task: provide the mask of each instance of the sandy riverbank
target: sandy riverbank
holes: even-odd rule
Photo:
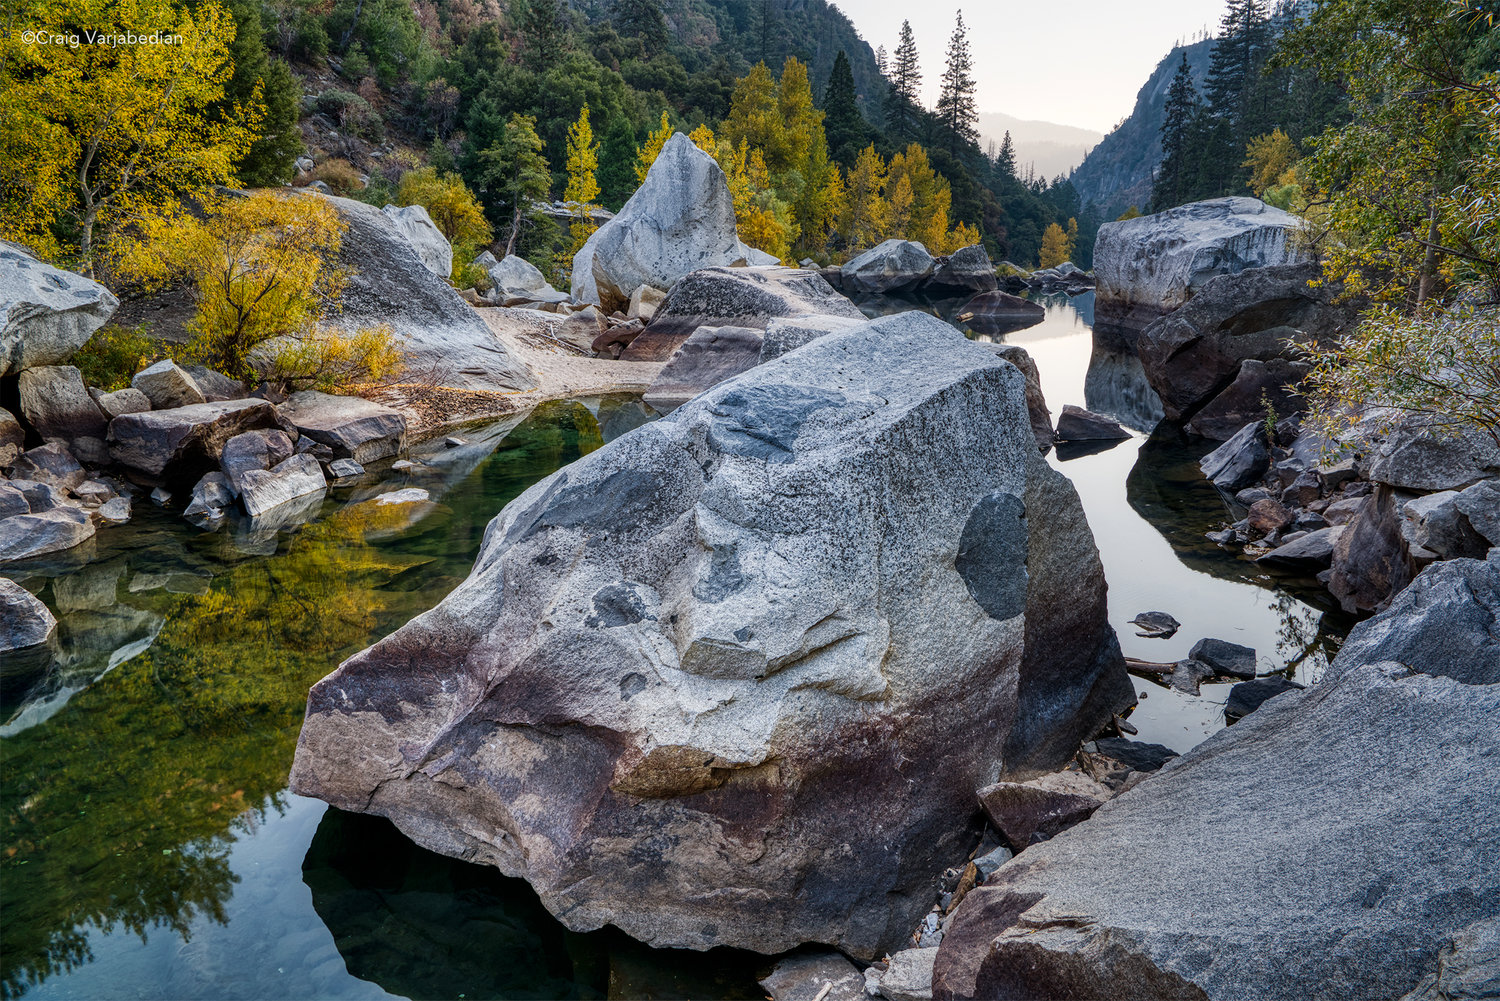
[[[575,347],[540,333],[532,322],[512,322],[522,313],[533,318],[534,312],[492,307],[475,309],[510,354],[531,368],[539,381],[536,389],[514,392],[482,392],[418,383],[397,384],[366,395],[400,411],[407,417],[409,440],[430,438],[456,425],[516,414],[546,401],[620,393],[642,393],[649,387],[666,363],[617,361],[587,356]]]

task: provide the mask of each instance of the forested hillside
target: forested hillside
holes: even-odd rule
[[[1132,113],[1115,129],[1100,141],[1070,176],[1084,205],[1095,207],[1103,220],[1113,219],[1133,205],[1143,210],[1150,200],[1154,173],[1161,160],[1160,130],[1168,91],[1172,79],[1185,54],[1195,83],[1200,86],[1208,71],[1215,40],[1208,39],[1176,47],[1162,59],[1138,93]]]

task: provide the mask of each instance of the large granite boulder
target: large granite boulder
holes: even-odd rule
[[[1311,257],[1293,236],[1302,223],[1297,217],[1250,197],[1229,197],[1187,204],[1161,213],[1101,225],[1095,244],[1096,309],[1116,322],[1145,322],[1181,307],[1215,277],[1255,268],[1298,263]]]
[[[815,316],[838,316],[861,322],[866,318],[850,300],[836,291],[816,271],[770,266],[766,267],[713,267],[696,270],[676,282],[656,309],[650,322],[622,354],[622,360],[665,361],[699,328],[733,326],[764,330],[771,318],[803,318]]]
[[[697,948],[730,945],[772,953],[816,941],[866,959],[897,949],[930,906],[933,880],[977,841],[975,789],[1005,777],[1028,777],[1061,764],[1134,696],[1107,614],[1103,571],[1075,491],[1035,450],[1021,373],[926,314],[905,313],[825,337],[713,388],[665,419],[640,427],[530,487],[491,523],[472,575],[437,607],[349,661],[313,688],[292,773],[292,788],[347,809],[385,815],[420,844],[528,879],[549,909],[574,930],[613,924],[651,945]]]
[[[1409,415],[1398,423],[1361,457],[1359,466],[1366,479],[1401,490],[1423,492],[1460,489],[1500,474],[1500,446],[1488,435],[1474,427],[1447,428],[1427,415]]]
[[[189,486],[207,472],[217,469],[224,446],[232,437],[258,428],[291,431],[291,427],[272,404],[258,398],[199,404],[171,409],[120,415],[110,422],[108,433],[111,453],[117,463],[158,478],[168,471],[176,479],[186,480]]]
[[[282,416],[302,435],[332,448],[334,458],[350,458],[362,465],[399,454],[405,448],[406,420],[400,411],[363,398],[339,396],[309,390],[293,394],[281,407]]]
[[[1215,423],[1232,434],[1246,423],[1264,415],[1257,389],[1268,386],[1275,401],[1281,385],[1304,374],[1286,367],[1295,360],[1291,343],[1327,345],[1354,327],[1360,308],[1359,303],[1334,303],[1338,287],[1308,284],[1321,278],[1321,269],[1313,262],[1252,268],[1211,278],[1186,304],[1146,326],[1136,343],[1146,376],[1161,401],[1166,418],[1186,422],[1207,409],[1201,424]],[[1232,384],[1250,381],[1256,385],[1238,394],[1231,392]],[[1250,379],[1252,373],[1268,373],[1262,378]],[[1229,435],[1209,434],[1221,441]],[[1289,409],[1278,408],[1284,417]]]
[[[1317,686],[1282,693],[1097,810],[1088,821],[1018,855],[964,898],[941,945],[933,978],[936,998],[1334,999],[1400,997],[1440,969],[1454,941],[1500,917],[1500,827],[1495,811],[1500,799],[1500,656],[1475,633],[1493,613],[1500,566],[1458,560],[1469,565],[1424,573],[1447,578],[1425,596],[1472,602],[1471,588],[1488,589],[1487,609],[1461,625],[1455,615],[1432,616],[1424,600],[1393,608],[1356,634]],[[1411,672],[1399,664],[1363,658],[1422,649],[1450,651],[1427,661],[1440,675]],[[1455,634],[1477,641],[1452,648]]]
[[[511,254],[497,261],[487,252],[474,262],[485,267],[492,284],[488,297],[491,301],[507,306],[523,303],[566,301],[568,297],[554,289],[537,267],[518,255]]]
[[[14,515],[0,520],[0,563],[13,562],[71,549],[86,542],[95,535],[95,525],[93,519],[81,509],[69,506],[58,506]]]
[[[923,284],[933,277],[938,263],[920,242],[892,238],[885,241],[853,258],[841,267],[841,277],[844,288],[864,294],[878,294],[911,289]]]
[[[1379,484],[1334,543],[1327,587],[1348,614],[1383,609],[1392,596],[1406,587],[1416,574],[1417,566],[1402,534],[1401,499],[1393,488]]]
[[[452,273],[453,250],[450,243],[431,218],[426,208],[420,205],[412,205],[403,207],[387,204],[381,211],[388,219],[393,229],[409,243],[423,265],[436,276],[447,281]]]
[[[996,270],[982,244],[961,248],[949,256],[937,258],[934,271],[924,288],[930,292],[936,294],[967,291],[986,292],[998,289]]]
[[[192,375],[169,359],[164,359],[135,374],[131,381],[131,388],[141,393],[149,400],[151,409],[162,410],[195,405],[208,402],[207,397]]]
[[[11,375],[36,366],[57,365],[67,361],[113,314],[120,301],[103,286],[82,276],[44,264],[16,244],[0,240],[0,376]]]
[[[608,311],[625,308],[635,288],[643,284],[665,290],[684,275],[700,268],[730,265],[745,258],[737,234],[733,202],[724,173],[712,157],[698,148],[687,135],[677,133],[667,140],[642,184],[617,215],[590,236],[573,260],[571,293],[574,301],[602,306]]]
[[[408,376],[447,387],[483,391],[529,390],[537,385],[533,372],[509,353],[503,343],[449,283],[425,265],[410,242],[377,207],[349,199],[308,193],[305,197],[327,197],[347,226],[335,262],[351,272],[337,303],[323,318],[327,325],[347,329],[388,326],[399,339],[406,358]]]

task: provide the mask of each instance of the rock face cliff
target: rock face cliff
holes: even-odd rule
[[[1161,161],[1160,132],[1167,93],[1184,49],[1178,46],[1165,56],[1139,91],[1132,113],[1114,130],[1097,143],[1070,176],[1084,206],[1092,205],[1104,220],[1114,219],[1133,205],[1144,211],[1148,208],[1155,169]],[[1185,47],[1195,84],[1201,92],[1215,43],[1210,38]]]
[[[472,575],[439,606],[348,661],[313,688],[291,778],[294,789],[350,810],[386,815],[418,843],[526,878],[563,923],[580,930],[611,924],[655,946],[737,946],[770,953],[817,941],[869,959],[897,949],[929,905],[932,880],[973,846],[977,787],[1055,767],[1134,697],[1107,614],[1102,568],[1074,488],[1039,457],[1029,421],[1022,373],[931,316],[908,312],[836,332],[731,379],[532,486],[492,522]]]

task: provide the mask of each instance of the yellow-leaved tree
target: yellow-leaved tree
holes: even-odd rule
[[[556,269],[560,277],[570,277],[572,259],[596,228],[592,220],[593,201],[598,196],[599,188],[596,178],[598,163],[598,146],[593,137],[588,105],[584,104],[576,121],[568,130],[566,152],[566,167],[568,178],[563,200],[572,204],[574,217],[570,230],[571,239],[568,249],[556,258]]]
[[[638,184],[644,182],[649,171],[666,142],[674,134],[666,111],[662,111],[659,128],[648,134],[645,144],[637,150],[637,159],[635,170]]]
[[[117,275],[151,290],[175,279],[186,279],[196,304],[189,353],[236,378],[254,380],[287,366],[300,370],[292,375],[310,383],[324,382],[328,373],[316,370],[316,359],[343,364],[339,382],[372,382],[393,374],[400,366],[400,352],[389,329],[364,330],[345,336],[320,329],[317,321],[323,305],[338,294],[348,275],[328,262],[339,250],[345,226],[332,204],[320,196],[258,190],[247,195],[216,196],[203,202],[200,214],[178,204],[137,219],[132,240],[120,241],[114,260]],[[256,349],[279,337],[286,340],[258,367],[253,359]]]
[[[1039,264],[1042,269],[1056,267],[1069,259],[1067,234],[1061,226],[1054,222],[1048,225],[1045,229],[1039,254]]]
[[[845,243],[852,248],[868,247],[879,241],[888,228],[888,209],[882,193],[885,187],[886,165],[872,144],[861,151],[849,172],[845,183],[843,210],[839,223],[839,231]]]
[[[91,274],[101,237],[184,196],[234,181],[234,168],[257,137],[263,113],[258,87],[250,101],[226,115],[219,112],[232,68],[228,51],[236,30],[229,11],[213,0],[188,5],[165,0],[24,0],[0,37],[0,233],[32,244],[45,255],[60,256],[65,248],[52,236],[59,224],[76,234],[77,260]],[[131,44],[42,44],[27,39],[73,35],[84,37],[87,31],[106,38],[132,33],[149,41]]]
[[[456,282],[480,246],[491,241],[492,232],[477,198],[456,173],[441,173],[434,167],[428,166],[404,173],[397,188],[396,201],[400,206],[420,205],[426,208],[434,223],[453,247],[453,278]]]

